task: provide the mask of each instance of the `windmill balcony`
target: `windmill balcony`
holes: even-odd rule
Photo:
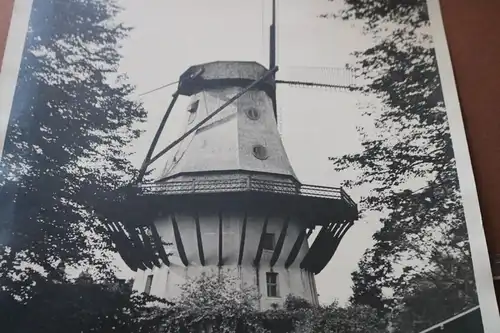
[[[212,205],[216,203],[233,206],[254,204],[261,208],[266,206],[283,205],[294,208],[296,212],[306,214],[315,221],[317,225],[324,225],[333,220],[356,220],[358,216],[358,209],[356,204],[341,187],[331,187],[302,184],[294,180],[284,179],[280,180],[263,177],[253,173],[249,174],[231,175],[204,178],[196,177],[179,180],[171,180],[163,182],[145,183],[137,186],[138,195],[146,199],[150,204],[155,201],[161,201],[163,210],[170,206],[177,207],[185,202],[201,204],[206,201]],[[190,196],[192,201],[185,201],[185,196]],[[183,199],[178,201],[176,198]]]

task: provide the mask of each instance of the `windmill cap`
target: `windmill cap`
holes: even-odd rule
[[[179,85],[179,93],[182,95],[190,96],[206,89],[215,89],[233,86],[237,86],[246,87],[263,76],[269,70],[258,62],[232,61],[216,61],[192,66],[180,76]],[[256,89],[261,89],[265,91],[269,94],[273,94],[275,89],[275,82],[273,77],[271,76],[256,86]]]

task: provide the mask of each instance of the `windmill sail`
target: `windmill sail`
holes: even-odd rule
[[[307,88],[322,88],[344,90],[355,90],[359,89],[356,83],[356,79],[353,73],[353,71],[348,68],[322,67],[296,66],[290,67],[282,67],[277,78],[276,83],[281,84],[286,84],[292,86]]]

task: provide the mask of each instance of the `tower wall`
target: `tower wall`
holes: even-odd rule
[[[241,170],[274,174],[289,177],[295,177],[284,147],[278,132],[272,108],[272,102],[267,93],[261,90],[252,90],[247,92],[233,103],[228,106],[202,126],[183,142],[178,149],[173,160],[168,163],[162,178],[171,178],[187,173],[197,173],[218,171]],[[188,110],[186,131],[192,128],[244,88],[238,87],[225,87],[218,89],[204,90],[192,96],[191,101],[192,108]],[[252,150],[257,145],[264,146],[267,151],[266,159],[260,159],[255,157]],[[248,112],[253,112],[257,119],[252,119]]]
[[[159,217],[155,224],[162,239],[168,243],[173,243],[166,249],[172,253],[170,267],[164,265],[136,273],[134,289],[140,292],[145,291],[147,277],[153,275],[151,294],[168,299],[172,299],[180,295],[181,291],[180,286],[190,278],[198,277],[203,273],[216,274],[223,272],[237,278],[244,284],[256,287],[261,295],[260,308],[265,309],[270,308],[273,303],[282,305],[287,295],[292,294],[303,298],[313,303],[318,302],[313,274],[300,268],[300,263],[309,248],[306,239],[302,244],[296,259],[289,268],[285,268],[285,263],[299,234],[305,227],[303,222],[293,217],[289,219],[286,235],[280,255],[274,266],[270,266],[273,250],[263,250],[259,265],[255,267],[254,262],[256,257],[266,215],[257,213],[249,213],[247,217],[244,248],[241,265],[237,265],[244,225],[244,212],[229,211],[221,213],[222,223],[217,211],[198,212],[205,265],[202,265],[198,248],[195,218],[189,213],[181,213],[175,214],[175,219],[180,231],[181,240],[188,262],[187,268],[182,262],[179,250],[179,245],[174,236],[174,227],[171,215]],[[286,216],[270,216],[267,221],[266,233],[274,234],[275,246],[282,231]],[[278,273],[278,297],[270,297],[267,292],[266,273]],[[220,225],[222,225],[222,265],[219,267],[219,239]]]

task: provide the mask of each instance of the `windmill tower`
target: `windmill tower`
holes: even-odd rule
[[[357,206],[341,188],[305,185],[298,180],[290,163],[277,128],[276,74],[277,70],[274,59],[274,19],[271,28],[270,69],[254,62],[212,62],[193,66],[180,76],[179,84],[146,157],[136,183],[120,196],[120,207],[106,203],[109,231],[118,251],[127,265],[136,272],[134,289],[169,299],[179,295],[181,285],[188,279],[207,273],[224,272],[233,276],[243,283],[256,286],[262,296],[259,306],[263,310],[282,303],[287,295],[292,294],[317,304],[318,300],[314,276],[324,268],[333,256],[341,240],[357,218]],[[158,140],[176,100],[180,95],[189,97],[191,101],[185,113],[185,133],[153,157]],[[158,180],[149,183],[142,181],[148,166],[174,147],[178,150]],[[322,228],[310,247],[307,240],[316,226]]]

